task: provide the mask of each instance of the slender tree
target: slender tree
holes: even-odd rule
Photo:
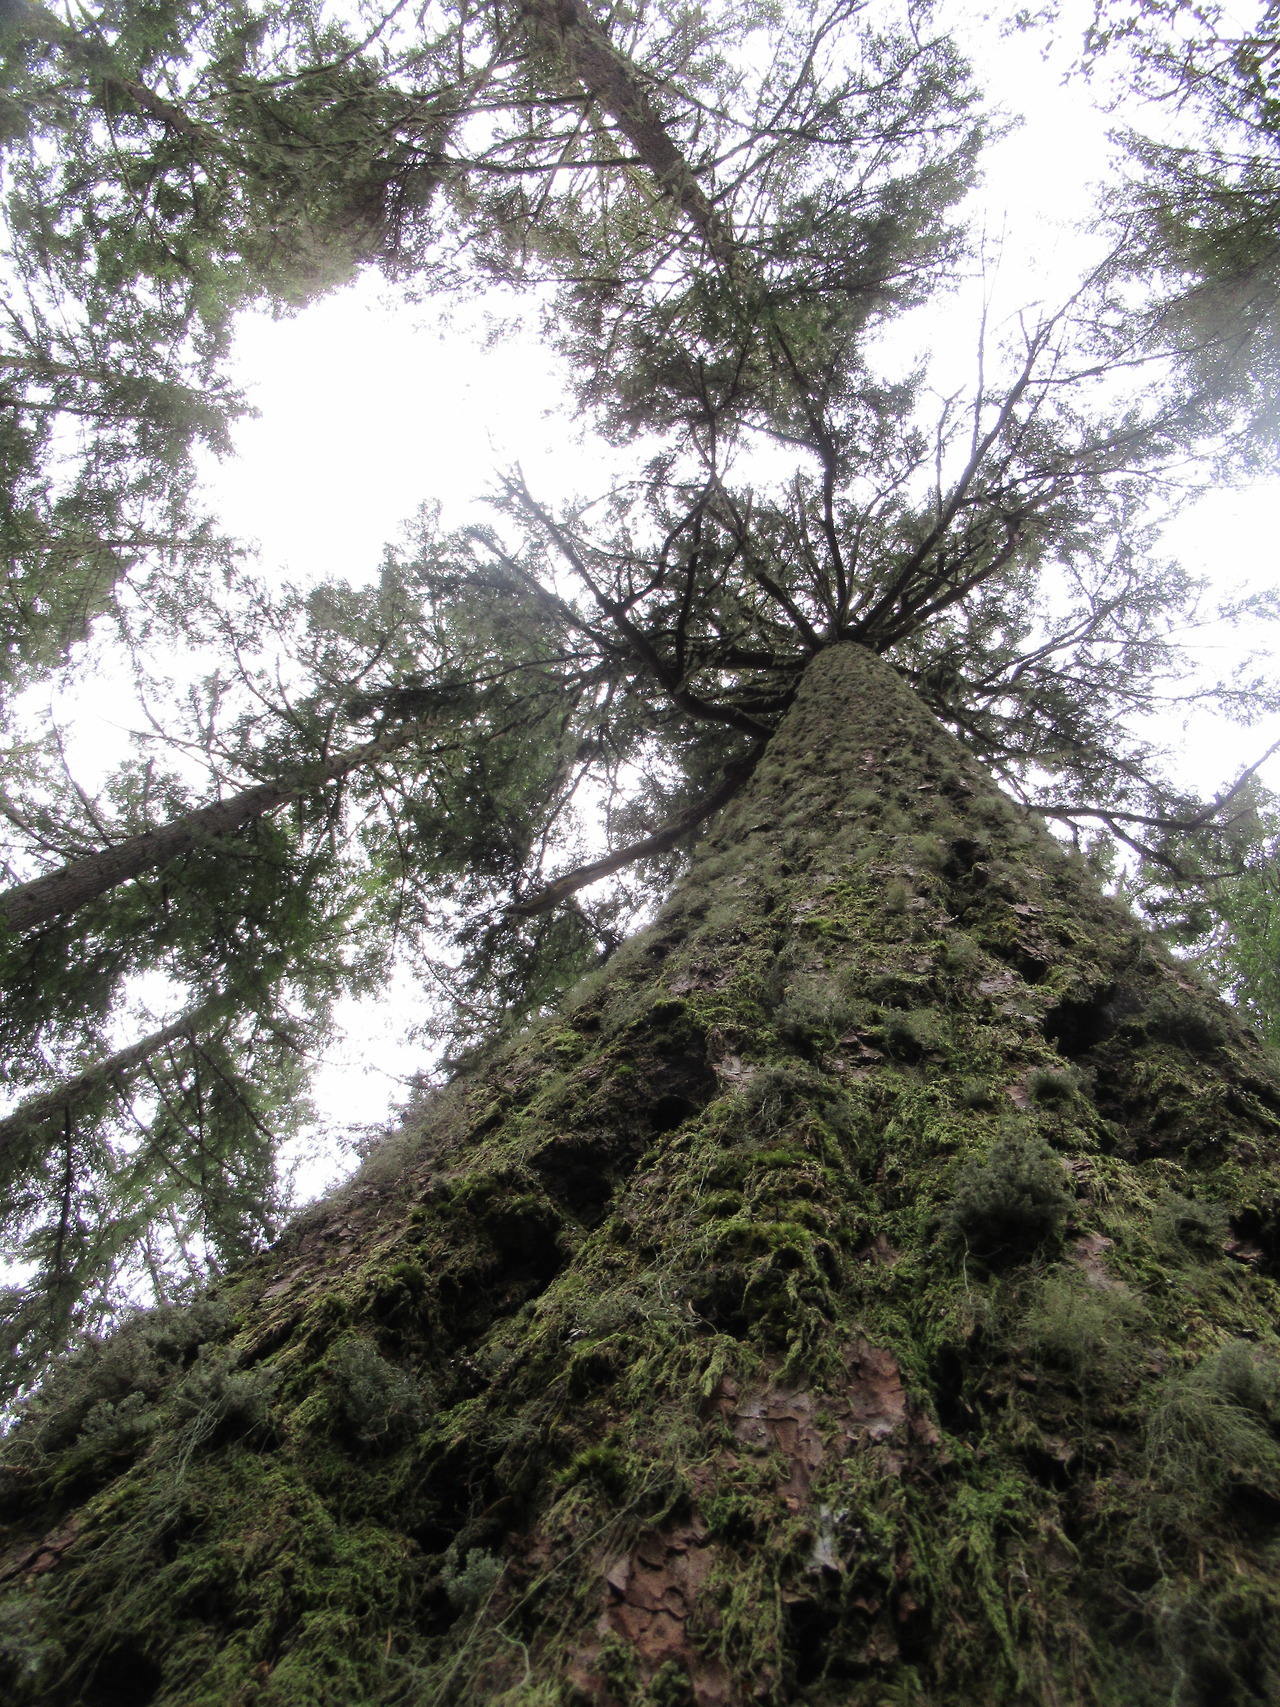
[[[123,1049],[51,1091],[30,1099],[0,1122],[0,1151],[10,1152],[51,1119],[64,1119],[75,1112],[80,1104],[98,1089],[126,1082],[144,1068],[154,1056],[183,1039],[194,1040],[204,1023],[216,1014],[216,1004],[192,1011]]]
[[[0,1122],[3,1211],[0,1221],[11,1276],[0,1298],[0,1366],[7,1391],[16,1396],[37,1380],[58,1348],[110,1327],[139,1297],[164,1303],[189,1298],[210,1276],[243,1260],[283,1223],[287,1198],[278,1167],[278,1146],[305,1123],[306,1058],[316,1030],[276,1015],[256,1020],[235,1000],[211,1000],[26,1102]]]
[[[53,871],[0,893],[0,915],[13,933],[29,931],[107,895],[113,889],[187,853],[197,846],[233,834],[244,826],[371,764],[406,744],[416,727],[402,725],[371,740],[329,755],[310,770],[246,788],[212,804],[199,807],[156,828],[129,837],[106,848],[82,856]]]

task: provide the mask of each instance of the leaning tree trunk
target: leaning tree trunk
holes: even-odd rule
[[[8,1701],[59,1704],[677,1704],[1133,1704],[1268,1701],[1280,1688],[1274,1271],[1280,1262],[1280,1082],[1257,1041],[985,776],[882,661],[847,645],[820,654],[752,780],[714,828],[667,908],[549,1021],[499,1050],[425,1105],[356,1178],[193,1311],[145,1318],[60,1373],[6,1447],[1,1617]]]
[[[341,780],[353,771],[388,754],[407,742],[415,726],[402,724],[370,742],[332,754],[313,765],[271,782],[255,785],[102,849],[80,856],[61,867],[0,892],[0,926],[20,934],[69,913],[193,849],[228,835],[331,782]]]

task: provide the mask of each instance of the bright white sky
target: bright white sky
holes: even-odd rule
[[[342,575],[358,582],[376,572],[383,545],[424,500],[442,502],[447,524],[472,516],[494,470],[519,460],[535,490],[548,499],[598,490],[607,480],[603,456],[571,422],[557,365],[529,334],[484,347],[483,307],[442,325],[428,308],[396,306],[371,278],[285,322],[251,314],[240,326],[236,370],[259,413],[236,432],[237,457],[211,472],[211,489],[228,531],[259,542],[263,569],[299,583]],[[1002,36],[980,13],[946,10],[940,22],[958,15],[992,101],[1022,122],[990,151],[974,212],[1001,260],[996,297],[1010,310],[1036,299],[1053,302],[1069,292],[1093,251],[1081,234],[1107,170],[1109,121],[1083,83],[1063,84],[1063,72],[1080,34],[1063,32],[1063,49],[1046,63],[1040,35]],[[344,1127],[382,1121],[408,1074],[430,1062],[429,1046],[405,1037],[416,1005],[412,989],[402,985],[383,1001],[348,1009],[349,1035],[320,1073],[314,1096],[328,1134],[298,1177],[304,1192],[314,1191],[341,1165],[332,1135]],[[1255,584],[1275,578],[1274,486],[1217,493],[1181,526],[1174,550],[1228,586],[1246,572]],[[1184,736],[1174,716],[1166,740],[1182,748],[1188,779],[1212,787],[1256,757],[1273,736],[1200,722]],[[959,292],[953,317],[928,327],[931,338],[965,370],[972,359],[976,285]],[[1280,788],[1280,759],[1266,780]]]

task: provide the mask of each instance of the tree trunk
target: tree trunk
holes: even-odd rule
[[[534,41],[545,47],[612,119],[665,194],[687,215],[719,262],[728,268],[734,261],[733,238],[667,130],[634,64],[615,46],[593,12],[578,0],[518,0],[518,10]]]
[[[11,1152],[24,1144],[50,1120],[67,1118],[86,1098],[111,1087],[121,1088],[156,1055],[178,1041],[194,1041],[201,1028],[225,1010],[225,1001],[212,1000],[190,1009],[166,1026],[94,1064],[90,1068],[61,1082],[53,1089],[30,1098],[0,1120],[0,1162],[7,1160]]]
[[[1258,1042],[987,778],[881,660],[847,645],[819,654],[779,732],[662,913],[544,1024],[500,1047],[423,1106],[355,1179],[189,1315],[145,1319],[59,1374],[5,1449],[7,1699],[48,1704],[520,1703],[522,1707],[799,1702],[849,1707],[1263,1702],[1280,1687],[1275,1540],[1280,1501],[1273,1273],[1280,1258],[1280,1082]]]
[[[376,759],[404,744],[412,730],[402,725],[368,743],[330,755],[327,759],[276,781],[257,785],[188,813],[168,823],[72,861],[62,867],[0,893],[0,920],[13,934],[28,931],[68,913],[208,841],[223,837]]]

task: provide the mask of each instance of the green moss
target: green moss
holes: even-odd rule
[[[804,917],[800,925],[801,935],[827,940],[842,939],[847,936],[847,927],[838,919],[829,915],[818,913],[811,913]]]
[[[559,1475],[559,1482],[565,1489],[587,1483],[613,1498],[623,1498],[631,1485],[630,1471],[625,1454],[616,1444],[606,1442],[592,1445],[577,1454],[573,1460]]]
[[[503,1562],[485,1549],[473,1548],[468,1550],[465,1560],[461,1565],[447,1559],[442,1574],[442,1585],[452,1606],[460,1612],[475,1612],[490,1599],[503,1570]]]
[[[754,1173],[769,1170],[782,1170],[809,1167],[813,1157],[806,1151],[784,1146],[777,1146],[755,1152],[744,1159],[744,1167]]]
[[[945,1016],[933,1009],[916,1009],[903,1013],[893,1013],[880,1024],[868,1029],[868,1037],[879,1043],[891,1057],[914,1063],[927,1053],[945,1051],[950,1040],[949,1022]]]
[[[1219,1204],[1193,1200],[1169,1190],[1160,1196],[1153,1219],[1152,1230],[1157,1240],[1171,1251],[1202,1256],[1220,1256],[1229,1232],[1229,1218],[1224,1208]]]
[[[343,1341],[328,1357],[327,1366],[331,1382],[330,1411],[342,1435],[357,1447],[372,1450],[389,1450],[413,1433],[426,1412],[426,1396],[419,1381],[412,1374],[381,1357],[370,1340],[359,1338]]]
[[[1149,1417],[1146,1434],[1149,1474],[1157,1490],[1149,1516],[1162,1526],[1194,1533],[1206,1516],[1238,1490],[1243,1498],[1280,1504],[1280,1441],[1276,1440],[1280,1416],[1280,1361],[1245,1342],[1232,1342],[1191,1369],[1167,1378]]]
[[[1034,1102],[1050,1106],[1060,1106],[1075,1101],[1081,1092],[1078,1077],[1069,1071],[1055,1068],[1036,1068],[1029,1076],[1027,1082],[1027,1093]]]
[[[542,1035],[540,1040],[542,1048],[562,1060],[572,1060],[578,1058],[587,1047],[587,1040],[576,1030],[562,1029]]]
[[[189,1425],[191,1443],[201,1445],[230,1437],[266,1438],[271,1428],[273,1402],[281,1377],[279,1369],[266,1366],[239,1368],[234,1353],[214,1353],[202,1355],[186,1378],[179,1384],[173,1399],[174,1414]]]
[[[1280,1625],[1274,1597],[1265,1581],[1251,1581],[1242,1574],[1235,1582],[1206,1590],[1200,1585],[1167,1595],[1160,1609],[1160,1641],[1173,1681],[1169,1699],[1170,1707],[1238,1707],[1275,1700],[1280,1692]]]
[[[973,1110],[986,1110],[995,1106],[996,1098],[989,1084],[979,1078],[965,1078],[957,1084],[955,1092],[956,1100],[960,1107]]]
[[[1025,1340],[1037,1358],[1051,1368],[1067,1371],[1086,1389],[1109,1389],[1132,1377],[1150,1360],[1150,1350],[1143,1337],[1153,1324],[1142,1300],[1117,1287],[1102,1287],[1091,1283],[1078,1271],[1059,1269],[1043,1279],[1024,1323]]]
[[[1058,1235],[1071,1206],[1062,1165],[1039,1137],[1017,1132],[1000,1139],[981,1162],[970,1162],[960,1170],[950,1202],[943,1213],[943,1230],[954,1243],[992,1263],[1022,1260]]]
[[[402,1260],[391,1263],[383,1272],[380,1281],[379,1294],[392,1295],[404,1292],[414,1297],[421,1296],[427,1286],[427,1276],[420,1264],[411,1260]]]

